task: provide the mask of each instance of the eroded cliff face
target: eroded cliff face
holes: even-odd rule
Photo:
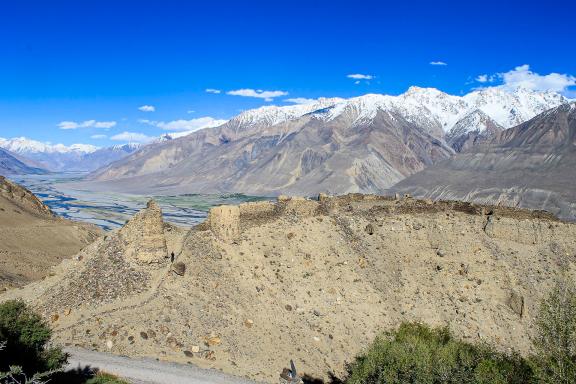
[[[342,375],[346,364],[381,332],[405,321],[420,321],[434,325],[448,325],[457,336],[472,342],[485,341],[503,349],[513,348],[525,353],[530,351],[534,319],[540,301],[560,275],[576,276],[576,225],[557,220],[546,212],[406,198],[391,199],[367,195],[351,195],[335,198],[323,195],[319,201],[282,197],[276,202],[263,202],[213,208],[207,221],[187,232],[165,225],[163,234],[169,251],[175,250],[175,263],[143,264],[136,253],[102,251],[124,245],[120,233],[132,224],[85,249],[78,257],[59,266],[51,277],[20,290],[5,293],[0,300],[22,296],[52,321],[58,342],[133,356],[149,356],[183,363],[188,362],[273,383],[289,359],[294,359],[299,371],[323,378],[330,372]],[[118,289],[105,300],[90,299],[91,294],[115,287],[114,280],[73,285],[84,276],[97,273],[99,264],[119,269],[132,283],[145,276],[138,289]],[[69,292],[83,299],[55,300]]]

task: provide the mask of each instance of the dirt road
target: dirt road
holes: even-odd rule
[[[214,370],[202,369],[192,365],[185,365],[158,361],[153,359],[137,359],[109,354],[74,348],[65,349],[70,355],[68,368],[72,369],[89,366],[95,368],[120,376],[135,384],[250,384],[254,384],[255,382],[241,378],[230,376]]]

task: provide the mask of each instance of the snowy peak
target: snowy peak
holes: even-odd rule
[[[480,109],[476,109],[465,116],[455,124],[451,130],[447,134],[445,138],[447,143],[456,151],[460,152],[471,147],[473,145],[485,141],[503,131],[505,129]]]
[[[367,122],[374,118],[379,110],[401,115],[405,119],[420,127],[429,133],[440,138],[445,136],[453,138],[457,133],[466,134],[470,132],[490,132],[517,125],[549,109],[565,103],[568,99],[554,92],[540,92],[520,88],[512,91],[496,87],[478,90],[462,97],[447,94],[434,88],[424,88],[412,86],[404,93],[398,96],[371,94],[340,101],[328,107],[312,112],[313,116],[328,121],[341,117],[349,119],[352,126]]]
[[[53,171],[89,171],[110,163],[126,156],[134,152],[140,148],[140,144],[132,143],[102,148],[86,144],[73,144],[69,146],[61,144],[51,144],[28,139],[24,137],[17,137],[19,138],[5,139],[0,138],[0,148],[3,148],[13,153],[34,161],[40,167]]]
[[[238,130],[244,130],[255,127],[276,125],[284,122],[296,119],[311,112],[331,106],[343,100],[339,98],[321,98],[312,103],[292,105],[288,106],[265,106],[255,109],[244,111],[229,121],[227,125]]]
[[[345,119],[346,123],[352,127],[371,122],[380,111],[400,116],[436,137],[454,136],[457,131],[471,132],[476,131],[484,131],[488,125],[509,128],[525,121],[548,109],[555,107],[568,100],[555,92],[540,92],[520,88],[512,91],[499,87],[486,88],[474,91],[464,96],[454,96],[433,88],[427,88],[412,86],[403,94],[396,96],[377,94],[369,94],[348,99],[334,98],[320,98],[310,103],[285,106],[266,106],[242,112],[222,126],[227,135],[235,136],[243,132],[252,132],[297,119],[306,115],[328,122],[337,118]],[[158,141],[176,138],[173,134]],[[462,126],[467,122],[473,124],[468,127]],[[493,120],[489,125],[488,120]]]
[[[115,151],[133,152],[141,148],[141,144],[137,143],[127,143],[125,144],[115,145],[109,148]]]
[[[62,144],[57,144],[53,145],[49,143],[45,143],[23,137],[19,137],[15,138],[9,139],[0,138],[0,147],[1,147],[15,153],[21,154],[38,153],[69,153],[73,152],[78,153],[92,153],[99,149],[98,147],[86,144],[73,144],[69,146],[66,146]]]
[[[311,112],[310,115],[314,117],[325,121],[329,121],[341,116],[349,119],[352,126],[356,125],[362,122],[368,121],[374,118],[379,110],[385,110],[389,107],[393,97],[379,94],[368,94],[362,96],[344,100],[340,100],[336,103]]]
[[[470,105],[480,109],[505,128],[509,128],[522,123],[541,113],[569,101],[564,97],[554,92],[546,91],[535,91],[523,88],[518,88],[512,91],[508,91],[502,88],[494,87],[475,90],[462,98]]]
[[[483,134],[493,130],[501,131],[505,129],[493,119],[480,109],[475,109],[456,123],[447,136],[448,138],[452,135],[459,135],[473,132],[477,134]]]

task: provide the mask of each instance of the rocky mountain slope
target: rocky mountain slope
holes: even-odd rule
[[[449,147],[418,127],[395,114],[380,111],[368,122],[356,122],[357,114],[343,114],[331,120],[329,124],[314,115],[306,115],[299,119],[272,126],[254,133],[236,130],[232,125],[202,131],[184,138],[145,148],[130,158],[114,164],[109,168],[99,173],[97,180],[112,180],[102,184],[101,188],[133,192],[152,191],[162,193],[193,193],[198,192],[213,193],[241,191],[246,194],[271,195],[280,193],[307,194],[317,190],[341,193],[364,191],[376,192],[429,165],[435,161],[449,156],[452,152]]]
[[[485,341],[503,349],[511,347],[528,353],[538,304],[560,274],[576,275],[576,224],[562,222],[545,213],[501,207],[478,206],[471,204],[382,198],[375,196],[350,195],[336,198],[321,197],[320,201],[280,198],[277,203],[263,202],[213,208],[206,223],[186,231],[163,224],[159,209],[153,202],[120,230],[94,242],[74,258],[63,262],[44,280],[3,294],[0,299],[24,298],[52,322],[57,342],[130,356],[142,356],[221,369],[226,372],[274,383],[291,358],[301,372],[325,378],[329,371],[341,376],[347,363],[373,340],[375,335],[403,321],[421,321],[434,325],[449,325],[457,336],[473,342]],[[146,230],[148,242],[142,242],[142,229]],[[167,257],[174,251],[174,263]]]
[[[449,199],[471,201],[489,204],[501,204],[547,210],[567,219],[576,220],[576,102],[571,102],[543,113],[525,123],[500,133],[483,145],[474,146],[450,159],[442,161],[400,182],[392,188],[392,192],[410,193],[416,196],[438,199]]]
[[[103,148],[99,148],[95,146],[83,144],[74,144],[70,146],[59,144],[54,145],[28,139],[24,137],[16,137],[18,138],[6,139],[0,138],[0,147],[34,161],[43,168],[57,172],[64,171],[68,172],[73,171],[82,171],[86,172],[95,170],[127,156],[140,148],[140,144],[126,144]]]
[[[8,151],[4,149],[0,148],[0,175],[30,174],[43,174],[49,172],[44,169],[38,166],[32,162]]]
[[[446,136],[445,138],[448,144],[457,152],[462,152],[462,151],[487,140],[495,136],[505,129],[481,110],[479,109],[472,112],[462,119],[458,121]]]
[[[282,107],[266,107],[244,112],[220,127],[201,130],[182,138],[149,145],[136,153],[95,172],[89,179],[102,184],[90,187],[129,192],[151,192],[155,193],[236,192],[261,195],[296,194],[312,195],[322,191],[336,193],[361,192],[381,192],[395,183],[437,161],[447,158],[454,152],[491,137],[504,129],[566,101],[562,96],[549,92],[536,92],[522,89],[512,92],[496,89],[479,90],[462,97],[452,96],[434,89],[412,87],[399,97],[372,94],[350,99],[323,99],[311,104]]]
[[[0,176],[0,288],[12,286],[21,286],[33,280],[46,276],[50,267],[57,264],[65,258],[73,255],[100,235],[101,231],[96,227],[80,223],[76,223],[55,217],[47,206],[46,206],[28,190]]]

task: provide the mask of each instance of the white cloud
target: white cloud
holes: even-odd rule
[[[351,74],[347,75],[347,77],[352,79],[359,80],[371,80],[375,78],[376,77],[372,75],[362,74]]]
[[[109,139],[116,141],[124,141],[138,143],[147,143],[152,141],[156,138],[148,136],[142,133],[134,132],[128,132],[126,131],[119,134],[113,136]]]
[[[488,82],[489,78],[490,77],[486,74],[481,74],[483,75],[478,75],[475,80],[478,82],[483,83],[484,83]]]
[[[220,94],[222,91],[218,89],[211,88],[207,88],[206,90],[205,88],[205,92],[215,94]]]
[[[143,112],[153,112],[155,111],[155,107],[151,105],[142,105],[144,106],[140,106],[138,109]]]
[[[482,83],[491,83],[497,80],[498,76],[496,75],[480,74],[482,75],[478,75],[474,80],[477,82]]]
[[[446,66],[449,65],[445,62],[441,61],[432,61],[428,64],[438,66]]]
[[[569,87],[576,85],[576,77],[568,74],[551,73],[546,75],[541,75],[530,70],[529,64],[525,64],[517,67],[510,71],[502,73],[498,73],[497,76],[501,79],[503,83],[501,87],[511,90],[521,87],[533,90],[544,91],[553,91],[562,93],[566,93],[570,92]]]
[[[194,119],[187,120],[181,119],[168,122],[159,121],[143,120],[139,120],[140,123],[151,125],[160,128],[164,130],[175,131],[190,131],[190,132],[205,128],[217,127],[227,122],[227,120],[217,119],[210,117],[202,117]]]
[[[58,124],[59,129],[67,130],[83,128],[103,128],[108,129],[113,127],[118,124],[114,121],[105,121],[101,122],[94,120],[89,120],[81,122],[67,121],[63,121]]]
[[[317,102],[317,100],[308,98],[299,97],[297,98],[292,98],[284,99],[285,102],[287,102],[295,104],[312,104],[316,102]]]
[[[266,101],[272,101],[276,97],[284,96],[288,95],[288,92],[276,90],[277,91],[269,91],[249,89],[239,89],[237,90],[228,91],[227,94],[230,95],[246,97],[251,97],[264,99]]]
[[[192,114],[196,112],[193,110],[189,110],[188,109],[187,114]]]
[[[97,134],[90,136],[90,138],[95,139],[103,139],[107,138],[107,136],[102,134]]]

